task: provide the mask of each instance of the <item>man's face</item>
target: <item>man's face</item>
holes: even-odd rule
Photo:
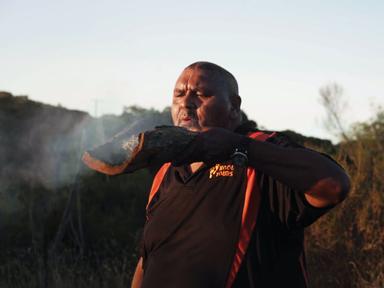
[[[193,69],[187,68],[181,74],[176,83],[174,91],[171,112],[174,125],[183,127],[193,131],[200,131],[206,127],[219,127],[231,129],[233,118],[233,107],[230,98],[229,92],[224,79],[216,72],[208,71],[197,68]]]

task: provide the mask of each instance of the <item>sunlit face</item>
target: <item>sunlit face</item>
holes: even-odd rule
[[[208,71],[197,68],[187,68],[181,74],[176,83],[174,91],[171,112],[174,125],[183,127],[193,131],[200,131],[206,127],[220,127],[232,130],[234,117],[237,112],[234,108],[231,102],[229,92],[225,80],[220,74],[216,72]]]

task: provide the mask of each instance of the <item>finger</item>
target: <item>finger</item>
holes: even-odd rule
[[[212,127],[202,127],[201,130],[201,132],[206,132],[213,129]]]

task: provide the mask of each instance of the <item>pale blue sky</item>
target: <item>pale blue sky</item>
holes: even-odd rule
[[[121,113],[123,106],[136,105],[161,109],[170,104],[174,82],[183,67],[200,59],[217,63],[232,72],[238,80],[243,101],[243,108],[251,118],[270,129],[292,129],[305,134],[322,137],[330,137],[320,124],[325,114],[318,100],[318,88],[334,80],[343,86],[350,104],[347,118],[349,122],[367,119],[372,113],[370,102],[384,104],[384,1],[250,1],[246,0],[234,1],[96,1],[0,0],[0,89],[16,94],[27,94],[30,98],[55,105],[59,103],[69,108],[84,110],[94,114],[94,99],[99,99],[98,113]]]

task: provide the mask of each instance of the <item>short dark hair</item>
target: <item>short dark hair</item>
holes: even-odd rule
[[[209,62],[203,61],[199,61],[194,63],[193,63],[186,67],[185,69],[195,69],[195,68],[207,71],[209,71],[217,73],[224,79],[227,84],[231,96],[239,96],[239,90],[237,81],[235,77],[228,71],[222,67],[216,64]]]

